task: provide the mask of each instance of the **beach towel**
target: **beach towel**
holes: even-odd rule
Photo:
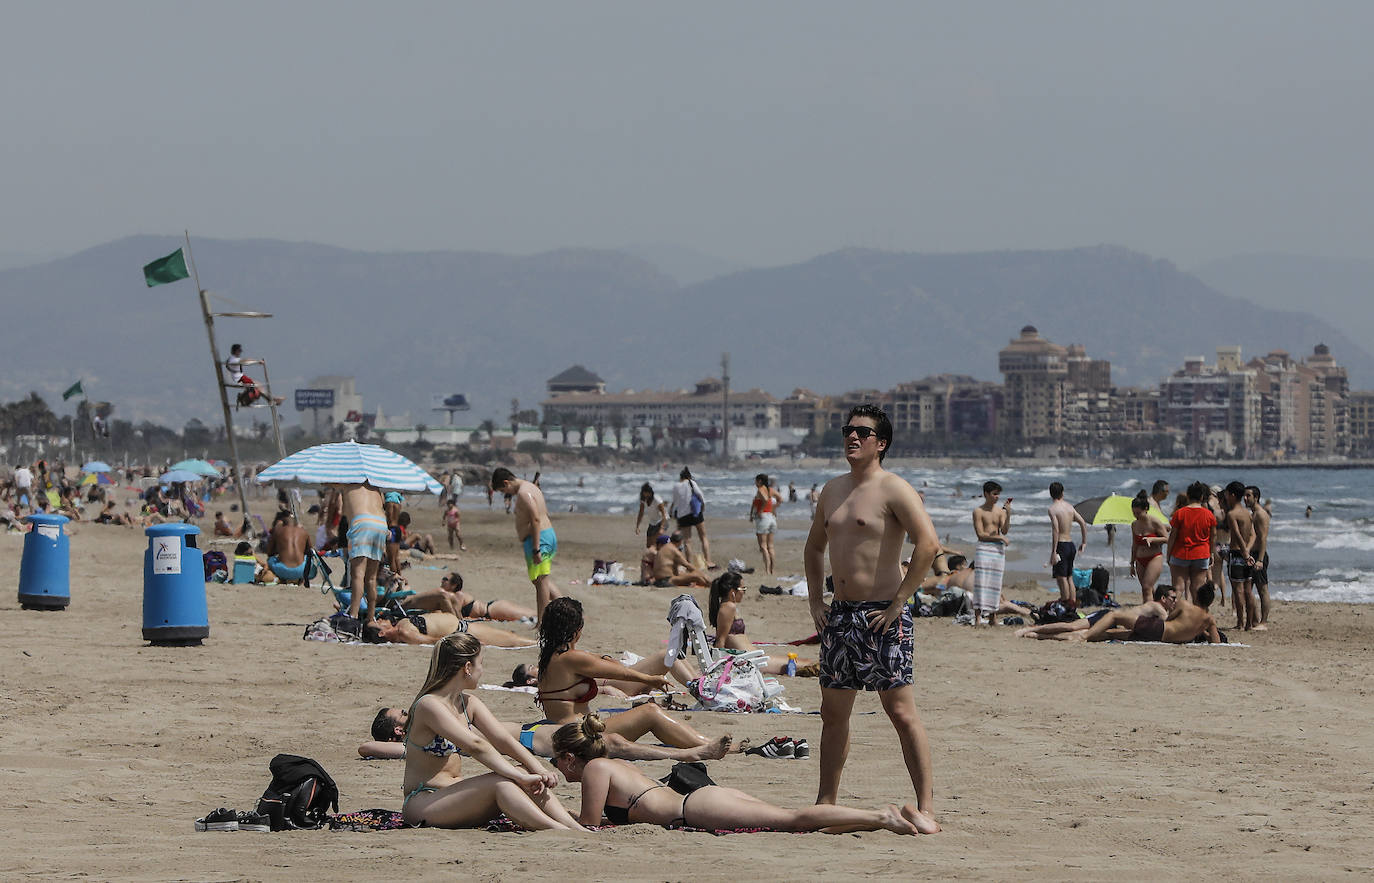
[[[1005,564],[1005,547],[1003,543],[979,542],[975,551],[973,605],[978,611],[993,612],[997,609],[1002,586]]]

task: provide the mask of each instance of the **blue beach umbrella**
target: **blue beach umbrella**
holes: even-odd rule
[[[174,471],[180,470],[190,472],[199,476],[210,477],[219,477],[221,473],[214,465],[207,461],[200,459],[187,459],[174,464],[169,468]]]
[[[159,481],[160,484],[168,484],[200,481],[203,477],[193,472],[174,469],[160,476]]]
[[[361,445],[353,441],[311,446],[289,456],[259,473],[257,479],[259,483],[290,482],[305,484],[346,484],[367,483],[378,489],[406,491],[425,491],[438,495],[443,487],[432,477],[412,461],[388,449],[373,445]]]
[[[113,471],[112,467],[102,461],[90,461],[82,467],[82,473],[108,473]]]

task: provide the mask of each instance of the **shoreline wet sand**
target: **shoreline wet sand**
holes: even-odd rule
[[[136,879],[275,879],[313,869],[341,879],[529,876],[604,879],[726,879],[845,875],[1004,878],[1033,874],[1072,879],[1193,877],[1202,872],[1254,877],[1325,878],[1374,869],[1374,838],[1366,822],[1374,808],[1374,698],[1374,608],[1350,604],[1276,603],[1269,632],[1229,637],[1249,647],[1086,646],[1015,639],[1007,628],[973,630],[944,619],[916,621],[916,694],[933,750],[939,836],[758,834],[717,837],[632,826],[591,836],[431,831],[196,834],[191,820],[219,806],[251,810],[270,778],[266,763],[279,751],[319,760],[341,786],[341,809],[400,808],[400,763],[360,761],[355,752],[380,704],[408,704],[425,673],[428,647],[340,647],[301,640],[302,629],[331,606],[317,588],[208,585],[211,636],[200,648],[152,648],[140,640],[143,531],[83,523],[71,538],[71,608],[62,613],[21,612],[15,599],[22,537],[0,536],[0,570],[10,588],[0,600],[0,623],[11,637],[5,652],[0,763],[10,796],[0,813],[11,847],[0,859],[5,877]],[[618,558],[633,574],[640,548],[631,517],[553,513],[561,545],[554,572],[560,589],[584,601],[589,619],[583,646],[606,654],[662,647],[671,589],[585,585],[595,558]],[[820,721],[816,715],[681,714],[708,736],[728,731],[758,743],[774,735],[804,736],[813,744],[810,761],[735,757],[711,764],[712,777],[779,803],[800,806],[815,798]],[[844,803],[867,807],[912,799],[895,736],[871,693],[857,702],[853,740],[842,789]],[[470,552],[455,564],[478,597],[532,601],[508,515],[468,504],[462,526]],[[796,639],[811,632],[805,599],[758,595],[754,573],[741,612],[755,641]],[[712,555],[758,564],[752,537],[720,522]],[[525,695],[486,691],[480,696],[503,720],[530,721],[541,715]],[[498,683],[532,651],[489,651],[486,681]],[[815,680],[787,681],[789,702],[809,710],[819,707]],[[425,588],[455,562],[428,560],[410,569],[412,583]],[[801,539],[778,540],[780,571],[800,572]],[[432,501],[413,501],[419,526],[444,541]],[[559,797],[576,806],[577,789],[561,782]]]

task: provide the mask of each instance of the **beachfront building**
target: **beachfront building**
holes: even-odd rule
[[[1160,387],[1163,428],[1178,435],[1191,455],[1254,457],[1260,450],[1261,404],[1256,371],[1240,363],[1239,347],[1220,347],[1216,364],[1208,366],[1203,356],[1187,357],[1183,368],[1164,380]]]
[[[1251,360],[1246,366],[1254,371],[1261,402],[1261,446],[1265,455],[1279,457],[1286,456],[1327,457],[1344,453],[1349,447],[1348,377],[1345,368],[1336,363],[1327,346],[1318,343],[1311,356],[1304,360],[1295,360],[1284,350],[1276,350]]]
[[[1374,456],[1374,390],[1349,391],[1347,399],[1348,417],[1348,442],[1351,454],[1358,456]]]
[[[692,439],[704,439],[711,443],[720,438],[725,405],[724,384],[719,378],[709,377],[698,382],[692,390],[606,392],[604,381],[579,365],[548,381],[548,397],[542,404],[545,423],[550,426],[590,428],[598,439],[615,439],[617,448],[624,442],[636,447],[647,437],[650,445],[657,447],[662,443],[685,444]],[[728,417],[731,427],[763,430],[781,428],[781,406],[777,399],[762,390],[731,390],[728,399]]]
[[[1042,338],[1034,326],[1028,325],[1021,329],[1020,335],[999,352],[999,370],[1004,376],[1004,411],[1000,424],[1011,441],[1024,443],[1043,442],[1058,442],[1062,436],[1065,394],[1068,377],[1067,349]]]

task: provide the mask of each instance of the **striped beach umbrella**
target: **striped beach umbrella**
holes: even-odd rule
[[[353,441],[312,446],[293,454],[258,473],[257,479],[259,483],[290,482],[305,484],[348,484],[367,483],[378,489],[406,491],[426,491],[438,495],[443,487],[420,467],[400,454],[376,445],[361,445]]]

